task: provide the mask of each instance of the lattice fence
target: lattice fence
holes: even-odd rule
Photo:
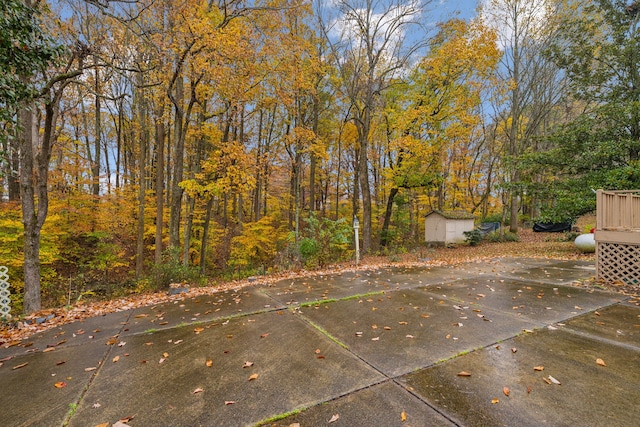
[[[11,308],[10,306],[11,300],[10,300],[8,268],[5,266],[0,266],[0,318],[10,318],[10,312]]]
[[[625,244],[619,243],[597,242],[597,274],[598,278],[608,282],[620,281],[630,285],[640,285],[640,245]]]

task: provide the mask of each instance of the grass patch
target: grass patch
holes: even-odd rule
[[[299,308],[304,308],[314,306],[318,306],[329,303],[341,301],[346,301],[355,299],[359,299],[374,296],[384,295],[384,291],[377,291],[363,294],[359,294],[345,297],[346,298],[337,299],[333,298],[313,301],[304,302],[299,304]]]
[[[305,302],[300,304],[299,307],[302,308],[310,307],[314,306],[318,306],[338,301],[338,299],[332,299],[334,298],[330,299],[327,299],[312,301]]]
[[[285,419],[291,416],[296,415],[302,412],[302,411],[307,408],[304,408],[300,409],[295,409],[295,410],[280,414],[265,419],[260,421],[256,424],[255,423],[254,427],[259,427]]]
[[[308,319],[307,318],[307,322],[329,339],[343,348],[348,350],[348,346],[333,336],[327,331],[318,325]]]

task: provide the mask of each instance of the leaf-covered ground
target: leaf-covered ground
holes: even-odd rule
[[[495,243],[483,242],[475,247],[463,245],[450,248],[422,248],[406,254],[382,256],[366,256],[357,267],[352,263],[345,263],[314,271],[294,271],[272,275],[260,279],[261,284],[273,282],[286,278],[335,273],[346,270],[376,268],[380,268],[392,265],[399,266],[422,265],[443,266],[484,259],[499,257],[530,257],[560,259],[572,259],[595,262],[595,255],[582,253],[578,251],[572,241],[568,241],[564,234],[548,233],[535,233],[529,230],[521,230],[519,234],[520,242]],[[33,334],[66,323],[112,312],[121,311],[143,306],[205,294],[251,286],[256,283],[248,280],[239,280],[222,283],[218,283],[205,287],[193,287],[188,293],[170,296],[165,292],[131,296],[108,301],[80,303],[72,307],[44,310],[19,321],[0,326],[0,345],[12,345]],[[638,290],[621,284],[607,284],[597,283],[592,279],[575,285],[592,288],[606,288],[629,295],[638,296]],[[42,324],[34,324],[33,320],[47,318]]]

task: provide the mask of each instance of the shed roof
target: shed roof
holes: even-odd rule
[[[433,214],[437,214],[447,219],[461,220],[465,220],[474,219],[474,215],[466,211],[462,210],[449,210],[447,211],[433,210],[424,216],[427,217]]]

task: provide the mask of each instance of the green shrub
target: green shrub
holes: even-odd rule
[[[320,218],[313,212],[309,218],[305,219],[306,225],[304,232],[305,236],[299,241],[299,251],[301,259],[307,267],[325,266],[327,264],[345,259],[351,244],[352,231],[351,227],[344,218],[334,221],[328,218]]]
[[[471,231],[466,231],[462,233],[466,236],[465,241],[466,242],[471,246],[476,246],[481,242],[483,238],[482,234],[479,229],[475,229]]]
[[[185,266],[176,254],[180,252],[180,248],[166,251],[163,262],[159,265],[154,266],[152,273],[153,275],[153,286],[157,289],[167,289],[171,283],[192,282],[197,281],[200,277],[198,269],[194,267]],[[147,288],[151,288],[151,286],[147,286]]]

